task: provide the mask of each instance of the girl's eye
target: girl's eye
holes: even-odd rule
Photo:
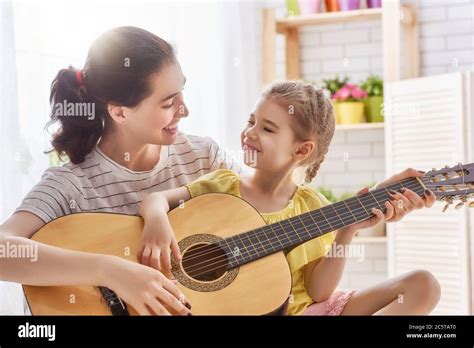
[[[264,130],[270,133],[275,133],[273,131],[268,128],[265,127]]]
[[[252,121],[247,121],[248,124],[252,125],[255,123]]]
[[[173,106],[173,102],[172,104],[163,106],[163,108],[168,109],[169,109]]]

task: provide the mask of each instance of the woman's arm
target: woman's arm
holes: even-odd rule
[[[29,239],[37,230],[43,226],[44,222],[33,214],[28,212],[17,212],[0,227],[0,243],[7,247],[25,247],[25,245],[36,248],[37,259],[21,258],[0,258],[0,279],[29,285],[42,286],[87,285],[109,287],[141,314],[167,314],[171,311],[180,314],[188,314],[189,310],[179,301],[185,298],[174,284],[158,271],[143,266],[114,256],[73,251],[46,245]],[[150,307],[152,311],[148,310],[146,306]]]
[[[168,274],[171,272],[171,252],[179,261],[181,258],[181,253],[168,218],[167,213],[191,198],[189,191],[186,187],[182,187],[174,189],[152,193],[147,196],[139,206],[139,212],[144,220],[144,229],[137,248],[137,258],[142,264],[162,271]]]

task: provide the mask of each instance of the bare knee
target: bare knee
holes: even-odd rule
[[[440,300],[441,292],[441,288],[439,283],[435,276],[430,272],[426,270],[416,270],[406,274],[402,281],[413,294],[416,298],[416,302],[419,306],[421,311],[427,314],[432,311]]]

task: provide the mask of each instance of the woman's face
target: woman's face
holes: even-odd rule
[[[294,132],[290,125],[292,115],[282,106],[274,101],[270,98],[262,98],[257,101],[256,106],[250,115],[246,126],[241,134],[241,144],[245,154],[244,158],[247,165],[259,169],[272,172],[276,172],[291,166],[299,156],[294,154],[299,150],[300,142],[296,141]]]
[[[186,80],[183,74],[179,63],[174,62],[168,64],[161,69],[159,73],[152,75],[150,79],[151,94],[146,98],[137,106],[133,108],[125,108],[127,114],[127,131],[132,138],[148,144],[169,145],[174,143],[177,137],[178,129],[178,124],[181,118],[188,116],[189,112],[183,100],[183,91]]]

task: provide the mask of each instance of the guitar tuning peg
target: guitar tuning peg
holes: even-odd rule
[[[471,201],[468,205],[469,208],[474,208],[474,201]]]
[[[446,205],[444,206],[442,211],[443,213],[449,208],[450,204],[451,203],[446,203],[448,204],[444,204]]]
[[[444,168],[449,168],[449,165],[445,165]]]
[[[437,169],[433,167],[432,170],[433,171],[437,171]]]
[[[459,209],[462,208],[463,204],[464,206],[464,202],[458,202],[460,203],[456,204],[455,209]]]

